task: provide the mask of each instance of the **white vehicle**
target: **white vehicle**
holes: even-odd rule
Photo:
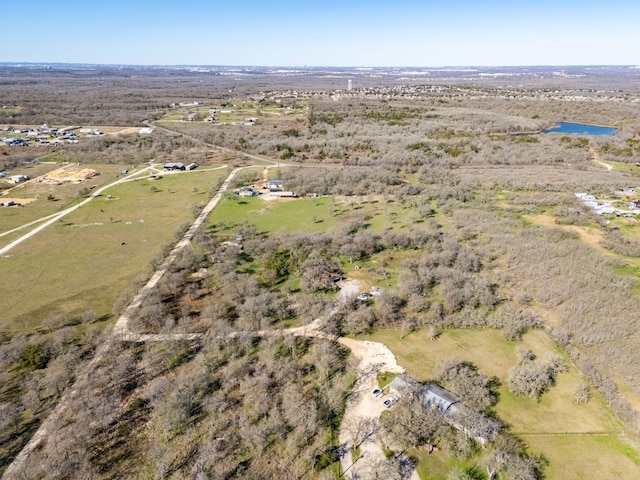
[[[383,406],[388,409],[398,400],[398,398],[394,396],[392,396],[383,401]]]

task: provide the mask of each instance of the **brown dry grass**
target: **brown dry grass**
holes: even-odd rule
[[[592,227],[583,227],[571,225],[556,224],[553,215],[543,214],[537,215],[523,215],[524,219],[536,225],[553,228],[560,228],[572,233],[578,234],[584,243],[593,247],[602,253],[611,254],[611,251],[603,248],[600,243],[603,237],[602,232]]]

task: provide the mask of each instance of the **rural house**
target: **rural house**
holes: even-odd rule
[[[28,180],[28,176],[24,175],[14,175],[9,177],[8,176],[7,180],[12,183],[17,184],[24,182]]]
[[[266,183],[266,187],[271,190],[278,190],[283,188],[284,182],[280,180],[276,179],[272,179],[274,180],[268,180]]]
[[[186,168],[184,164],[180,162],[174,162],[176,163],[171,162],[173,163],[168,163],[164,165],[164,169],[169,171],[178,170],[185,170],[185,168]]]
[[[399,396],[413,388],[419,388],[422,392],[425,404],[438,409],[446,422],[454,428],[463,432],[469,437],[474,439],[484,446],[489,441],[495,439],[501,426],[497,422],[464,405],[460,398],[437,384],[431,383],[427,385],[422,385],[405,375],[398,375],[388,384],[389,392]]]
[[[455,414],[457,410],[457,406],[460,402],[459,398],[445,389],[435,384],[429,384],[424,389],[425,403],[436,407],[444,413]]]

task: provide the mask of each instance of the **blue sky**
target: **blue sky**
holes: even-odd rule
[[[364,66],[591,65],[640,64],[640,4],[638,0],[583,1],[569,0],[525,2],[498,0],[368,0],[297,0],[226,0],[160,0],[56,1],[30,0],[23,4],[4,0],[0,5],[0,62],[52,62],[163,65]]]

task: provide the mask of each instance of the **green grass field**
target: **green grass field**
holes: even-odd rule
[[[431,380],[434,368],[439,358],[452,357],[471,362],[488,376],[496,375],[502,383],[499,391],[500,399],[494,410],[515,435],[523,439],[533,453],[542,454],[549,462],[545,479],[611,478],[636,478],[640,469],[640,458],[629,442],[638,440],[630,437],[630,432],[623,432],[623,425],[607,406],[600,396],[594,394],[588,403],[577,405],[574,400],[573,391],[582,378],[572,365],[567,372],[559,374],[554,385],[537,402],[527,397],[517,397],[509,392],[506,383],[509,368],[517,363],[516,345],[520,344],[532,350],[540,358],[560,353],[552,340],[542,331],[532,331],[526,334],[521,342],[508,342],[499,330],[446,330],[437,341],[430,341],[424,332],[413,333],[401,340],[399,331],[384,330],[362,338],[381,342],[389,347],[408,374],[424,382]],[[420,455],[422,478],[446,478],[446,472],[458,461],[442,455]]]
[[[323,232],[337,225],[337,217],[333,215],[335,209],[330,198],[306,199],[279,199],[266,201],[259,197],[240,197],[228,193],[209,218],[209,228],[223,235],[235,233],[234,226],[243,221],[256,225],[259,232],[277,233],[308,232]]]
[[[154,182],[145,179],[119,184],[105,191],[102,195],[8,252],[0,261],[3,283],[3,294],[0,307],[4,324],[14,331],[28,332],[37,329],[42,319],[61,311],[73,313],[91,310],[99,317],[110,316],[115,300],[137,276],[151,273],[149,262],[160,254],[163,246],[171,242],[178,227],[194,219],[194,206],[208,202],[210,190],[218,179],[227,175],[227,169],[221,169],[164,176],[162,180]]]
[[[607,160],[603,162],[612,166],[614,171],[628,173],[636,175],[640,172],[640,168],[633,163],[617,162]]]
[[[459,459],[442,451],[435,451],[430,454],[424,451],[410,450],[410,455],[418,459],[416,471],[422,480],[445,480],[449,472],[456,467],[463,469],[473,468],[473,459]]]
[[[407,230],[410,226],[416,226],[412,222],[411,208],[392,201],[367,200],[363,198],[359,200],[353,199],[348,201],[333,197],[286,199],[275,199],[269,200],[262,197],[241,197],[228,193],[210,217],[208,228],[222,235],[235,234],[235,225],[244,222],[256,225],[260,233],[325,232],[355,218],[366,217],[365,228],[367,232],[380,233],[386,230],[394,231]]]
[[[0,234],[34,220],[56,213],[78,202],[78,195],[80,191],[94,185],[100,187],[114,181],[124,168],[131,168],[121,165],[105,164],[95,165],[87,164],[77,168],[93,169],[101,174],[82,183],[66,183],[59,185],[31,182],[17,187],[3,195],[3,197],[21,199],[36,199],[22,208],[0,208]],[[31,179],[62,166],[45,164],[38,171],[25,170]],[[5,245],[5,239],[0,236],[0,245]],[[51,194],[52,200],[48,199]]]

